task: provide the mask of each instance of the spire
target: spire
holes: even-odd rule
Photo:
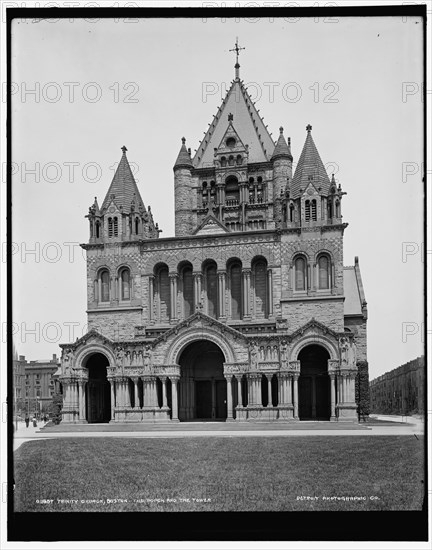
[[[235,79],[236,81],[240,80],[239,72],[240,66],[238,59],[240,51],[245,49],[245,47],[239,47],[238,42],[238,37],[236,37],[236,40],[235,47],[228,51],[236,52],[236,56],[235,73]]]
[[[184,167],[188,167],[192,168],[193,164],[191,159],[190,154],[186,147],[186,140],[183,136],[182,141],[182,145],[176,161],[174,167],[174,169],[182,166]]]
[[[127,147],[121,146],[122,156],[119,163],[111,184],[106,195],[101,208],[102,214],[113,199],[118,208],[122,207],[122,212],[125,214],[129,214],[132,200],[135,194],[138,203],[144,204],[141,197],[126,155]]]
[[[306,128],[307,132],[305,143],[296,168],[291,187],[291,198],[298,198],[305,190],[310,183],[323,195],[327,195],[330,187],[330,181],[311,134],[312,127],[309,123]]]
[[[285,140],[283,133],[283,127],[281,126],[279,130],[280,130],[280,134],[275,148],[273,154],[270,160],[274,160],[278,157],[284,156],[285,157],[289,157],[292,161],[292,157],[291,153],[290,148]]]

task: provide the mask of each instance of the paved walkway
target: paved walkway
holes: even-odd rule
[[[103,437],[130,438],[172,438],[195,437],[289,437],[322,436],[377,436],[424,435],[424,423],[421,418],[371,415],[371,422],[366,424],[353,424],[322,422],[309,422],[274,424],[247,423],[243,424],[235,423],[205,422],[179,423],[175,425],[137,424],[69,425],[44,428],[42,423],[35,428],[32,426],[26,427],[24,423],[19,423],[18,430],[14,432],[14,450],[18,449],[24,442],[42,439]]]

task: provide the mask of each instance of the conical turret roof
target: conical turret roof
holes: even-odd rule
[[[123,213],[128,214],[130,213],[132,201],[135,200],[135,207],[139,207],[141,203],[144,207],[144,203],[142,199],[126,155],[127,148],[123,145],[122,149],[123,153],[111,184],[106,195],[101,208],[102,215],[103,214],[113,199],[118,208],[122,207]]]
[[[183,136],[182,141],[182,145],[181,147],[176,161],[174,167],[175,168],[182,166],[188,166],[193,167],[192,159],[191,158],[189,152],[186,147],[186,140]]]
[[[291,186],[291,198],[298,198],[305,190],[311,182],[322,195],[327,195],[330,187],[330,181],[311,134],[312,126],[308,124],[307,128],[307,137],[295,171]]]
[[[292,158],[290,148],[287,143],[284,137],[283,132],[283,127],[280,127],[280,134],[275,148],[272,156],[272,160],[280,156],[290,157],[292,161]]]

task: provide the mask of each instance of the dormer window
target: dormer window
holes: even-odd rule
[[[229,137],[226,141],[226,146],[230,148],[231,148],[235,147],[236,143],[236,139],[233,137]]]

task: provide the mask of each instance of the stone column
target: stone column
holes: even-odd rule
[[[150,276],[149,279],[149,295],[148,299],[149,307],[149,320],[151,324],[154,320],[153,318],[154,316],[154,276]]]
[[[293,402],[294,408],[294,418],[298,419],[298,381],[299,375],[300,374],[296,373],[293,375],[294,383],[294,387],[293,398],[294,404]]]
[[[232,386],[232,382],[233,376],[231,375],[225,375],[225,377],[227,381],[227,421],[232,421],[234,420],[233,415],[233,405]]]
[[[224,318],[226,317],[225,304],[225,294],[226,276],[226,272],[224,271],[218,271],[218,286],[219,308],[219,319]]]
[[[267,273],[268,283],[268,315],[270,318],[273,314],[273,283],[272,270],[268,269]]]
[[[278,387],[278,404],[281,405],[285,404],[285,400],[284,389],[285,389],[284,382],[284,374],[279,372],[277,373]]]
[[[239,375],[239,377],[236,377],[237,383],[240,390],[238,393],[239,397],[239,401],[238,405],[242,407],[243,407],[244,399],[243,388],[242,379],[242,375]]]
[[[171,321],[177,321],[177,283],[178,277],[177,273],[171,273],[169,274],[170,284],[170,292],[171,314],[171,318],[170,316]]]
[[[331,416],[330,420],[334,420],[336,419],[335,398],[335,376],[333,373],[329,374],[330,378],[331,399]]]
[[[134,377],[132,378],[134,385],[134,403],[135,407],[133,408],[140,408],[139,395],[138,389],[139,377]]]
[[[262,376],[263,375],[259,374],[257,376],[256,374],[257,390],[257,405],[262,406]]]
[[[268,386],[268,402],[267,407],[272,407],[272,388],[271,384],[272,376],[273,375],[270,374],[266,375]]]
[[[168,377],[170,378],[172,386],[172,421],[178,422],[178,404],[177,389],[177,385],[179,378],[178,376],[172,376]]]
[[[79,380],[78,381],[78,391],[79,413],[79,421],[82,422],[86,422],[85,415],[85,385],[86,381],[81,379]]]
[[[250,300],[250,283],[251,269],[242,269],[243,277],[243,319],[250,319],[251,315]]]
[[[114,408],[115,410],[115,391],[114,387],[115,383],[115,379],[109,377],[108,380],[110,384],[110,388],[111,404],[110,402],[111,408],[111,421],[113,421],[115,417]]]
[[[202,300],[201,301],[202,283],[202,272],[195,272],[193,273],[194,281],[194,301],[195,307],[199,306]]]
[[[162,409],[166,409],[167,407],[167,377],[165,376],[161,376],[158,378],[160,378],[162,385]]]

